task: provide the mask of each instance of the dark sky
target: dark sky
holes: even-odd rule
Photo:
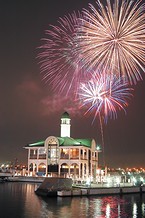
[[[49,24],[56,24],[59,17],[61,17],[76,10],[80,10],[88,7],[88,2],[93,3],[96,1],[90,0],[33,0],[9,1],[6,0],[1,2],[0,9],[0,64],[1,68],[0,91],[1,106],[0,109],[0,163],[4,161],[14,161],[17,157],[19,163],[27,163],[27,151],[23,148],[26,144],[43,139],[51,135],[60,136],[60,118],[62,113],[67,110],[70,114],[71,120],[71,137],[76,138],[88,138],[92,137],[96,139],[97,143],[101,143],[100,127],[97,120],[91,125],[93,117],[89,116],[84,116],[82,112],[75,108],[71,99],[69,102],[64,99],[64,96],[58,97],[57,93],[52,93],[50,87],[42,82],[38,62],[36,58],[37,54],[37,47],[41,44],[40,39],[44,37],[45,30],[49,28]],[[145,167],[145,81],[143,80],[135,86],[134,96],[129,105],[126,116],[123,112],[119,112],[117,120],[110,120],[104,128],[104,137],[105,159],[106,164],[111,167]]]

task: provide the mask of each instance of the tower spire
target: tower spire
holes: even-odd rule
[[[71,121],[69,114],[66,112],[65,111],[62,115],[61,120],[61,137],[70,137],[70,125],[71,127],[70,123],[70,119]]]

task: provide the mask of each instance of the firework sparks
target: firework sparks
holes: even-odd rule
[[[73,89],[73,92],[77,87],[79,83],[81,76],[82,76],[81,71],[79,66],[80,58],[79,54],[74,53],[74,49],[77,45],[76,41],[74,40],[76,32],[76,25],[77,27],[79,21],[78,20],[81,16],[81,15],[78,11],[78,16],[75,12],[73,13],[68,15],[63,18],[59,18],[58,25],[59,26],[54,26],[50,25],[51,29],[46,31],[46,35],[47,37],[43,39],[44,43],[40,48],[43,51],[37,56],[40,60],[40,68],[43,79],[46,83],[49,82],[52,84],[52,89],[57,90],[62,93],[64,90],[66,95],[70,92],[69,91]]]
[[[107,74],[104,69],[104,71],[95,75],[93,74],[92,78],[87,82],[85,83],[81,83],[79,95],[79,98],[81,103],[81,107],[83,107],[87,108],[86,112],[85,114],[94,112],[94,121],[96,117],[101,115],[101,116],[105,122],[107,124],[108,118],[112,119],[116,119],[117,117],[117,111],[119,110],[123,110],[126,114],[125,107],[129,105],[128,104],[127,100],[132,96],[131,92],[133,89],[128,87],[128,82],[123,79],[124,78],[119,77],[118,79],[116,75]]]
[[[96,9],[92,4],[89,4],[90,11],[85,9],[83,11],[82,25],[78,29],[79,33],[77,38],[79,39],[79,50],[83,57],[84,64],[91,69],[104,67],[107,69],[111,69],[111,72],[116,73],[120,76],[126,77],[129,83],[134,84],[141,79],[142,79],[141,74],[142,70],[144,73],[145,53],[145,5],[141,3],[141,1],[120,0],[114,0],[114,4],[111,4],[110,0],[106,0],[106,7],[98,0]]]

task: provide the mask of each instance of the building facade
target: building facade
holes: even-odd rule
[[[28,150],[28,173],[32,175],[42,175],[43,173],[47,176],[60,176],[72,178],[75,180],[85,181],[90,177],[96,178],[96,174],[98,167],[98,155],[100,151],[100,148],[96,146],[96,143],[94,139],[75,139],[71,137],[70,138],[70,134],[71,120],[69,115],[66,111],[61,118],[61,130],[60,137],[54,136],[48,136],[45,140],[29,144],[24,148]]]

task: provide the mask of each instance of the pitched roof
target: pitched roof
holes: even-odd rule
[[[92,139],[76,139],[80,144],[84,146],[91,147]]]
[[[38,141],[33,143],[31,143],[25,146],[26,147],[44,147],[44,145],[45,141],[43,139],[42,141]]]
[[[66,112],[64,112],[61,117],[62,118],[66,118],[70,119],[70,117],[68,113]]]
[[[59,145],[67,146],[80,145],[80,143],[76,140],[70,137],[57,137],[57,138],[59,141]]]
[[[55,137],[58,139],[60,147],[61,146],[80,146],[91,147],[91,145],[92,139],[74,139],[70,137]],[[44,147],[45,142],[43,139],[42,141],[38,141],[38,142],[31,143],[25,146],[26,147]]]

